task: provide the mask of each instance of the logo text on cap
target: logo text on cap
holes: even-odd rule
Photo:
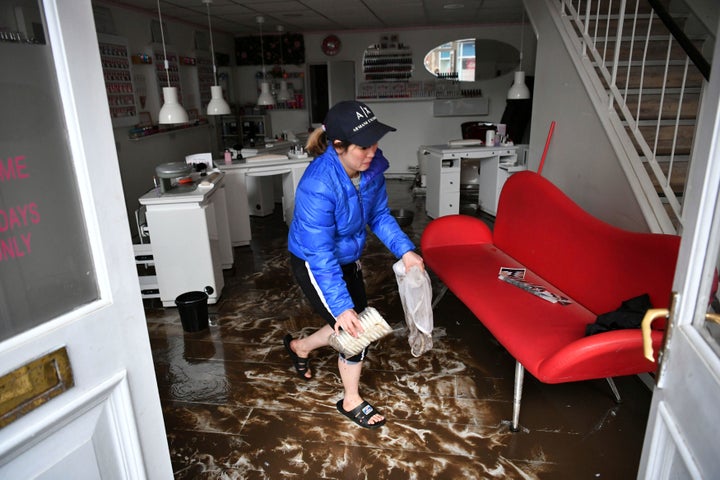
[[[366,118],[370,115],[372,114],[371,110],[368,108],[361,106],[360,107],[360,111],[356,111],[356,115],[357,119]]]
[[[372,122],[376,121],[376,118],[370,109],[365,107],[360,106],[360,111],[356,111],[356,116],[357,120],[366,119],[357,125],[353,128],[353,132],[357,132]]]

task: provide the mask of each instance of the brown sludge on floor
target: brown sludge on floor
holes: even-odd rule
[[[434,310],[433,349],[416,359],[411,355],[392,265],[394,259],[373,235],[362,259],[370,305],[376,308],[396,331],[372,346],[361,378],[361,394],[387,417],[387,425],[375,431],[357,427],[337,411],[335,405],[342,395],[336,352],[329,347],[312,353],[311,367],[315,379],[305,382],[298,378],[282,343],[286,332],[307,334],[322,326],[320,318],[312,315],[289,271],[285,225],[279,207],[270,217],[252,217],[252,245],[235,248],[235,267],[224,272],[226,285],[219,303],[210,306],[210,329],[194,333],[184,333],[177,310],[146,300],[146,314],[175,479],[489,479],[635,479],[652,394],[636,376],[615,379],[624,403],[616,404],[607,383],[601,380],[558,385],[543,385],[526,373],[518,434],[508,431],[512,412],[514,360],[450,292]],[[423,196],[413,194],[411,181],[389,179],[390,207],[414,209],[414,223],[404,228],[418,246],[423,227],[428,223]],[[432,274],[434,293],[442,286]]]

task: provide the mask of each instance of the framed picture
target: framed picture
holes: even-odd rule
[[[150,113],[146,111],[141,111],[143,112],[139,112],[139,117],[138,115],[139,120],[138,125],[140,127],[147,127],[152,126],[152,119]]]

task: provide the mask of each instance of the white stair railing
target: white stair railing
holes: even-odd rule
[[[644,195],[660,195],[667,208],[655,214],[670,219],[662,229],[668,233],[682,230],[682,195],[685,188],[683,171],[675,172],[676,162],[681,156],[684,162],[689,162],[690,155],[687,149],[693,138],[685,139],[684,152],[678,142],[684,126],[693,130],[694,121],[684,119],[683,110],[687,92],[700,94],[700,87],[688,87],[688,71],[692,67],[688,56],[683,53],[685,60],[678,60],[677,45],[672,35],[664,31],[655,35],[653,29],[657,18],[651,10],[640,12],[640,0],[630,0],[630,12],[626,0],[583,1],[557,0],[556,4],[563,21],[568,23],[579,36],[578,53],[592,62],[606,87],[608,107],[618,113],[639,152],[638,157],[648,168],[644,169],[660,191],[644,191]],[[642,119],[644,102],[650,94],[659,101],[656,119]],[[666,38],[667,45],[665,59],[647,59],[651,45],[657,45]],[[648,68],[663,69],[662,84],[647,86]],[[678,99],[677,110],[673,119],[663,115],[669,93]],[[671,69],[682,69],[681,87],[668,87],[668,77]],[[669,149],[661,147],[661,140],[668,130],[672,130],[672,140]],[[622,65],[626,68],[624,85],[618,85],[618,75]],[[637,96],[637,106],[632,112],[628,102],[630,96]],[[637,87],[631,88],[631,75],[637,75]],[[647,30],[643,32],[642,22],[647,22]],[[634,58],[640,49],[642,53],[642,58]],[[613,20],[617,23],[611,28]],[[696,112],[689,112],[696,117]]]

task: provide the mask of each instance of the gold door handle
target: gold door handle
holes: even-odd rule
[[[641,327],[643,338],[643,349],[645,357],[652,362],[654,361],[651,333],[651,325],[654,320],[661,317],[668,317],[669,313],[669,309],[649,309],[646,313],[641,323]],[[705,316],[706,321],[711,321],[720,324],[720,314],[714,313],[707,313]]]
[[[641,327],[643,339],[643,350],[645,358],[652,362],[655,362],[653,351],[651,331],[651,325],[654,320],[661,317],[667,318],[669,314],[669,309],[649,309],[646,313],[641,323]]]

